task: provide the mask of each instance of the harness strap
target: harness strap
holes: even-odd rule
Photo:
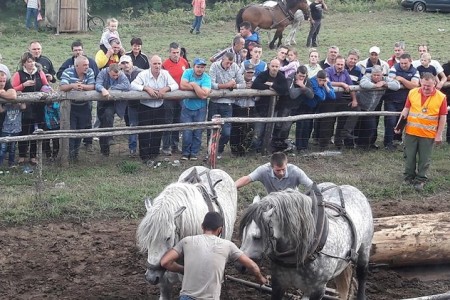
[[[312,243],[308,252],[308,258],[312,260],[316,259],[318,254],[323,248],[326,242],[328,236],[328,232],[329,226],[328,219],[325,214],[325,208],[322,194],[318,188],[316,183],[314,183],[310,191],[309,195],[312,201],[312,205],[313,209],[317,209],[317,213],[315,214],[316,222],[316,227],[314,239]]]

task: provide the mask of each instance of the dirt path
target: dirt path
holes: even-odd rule
[[[135,244],[135,232],[138,220],[97,220],[84,223],[71,222],[67,223],[59,222],[26,226],[0,227],[0,299],[157,299],[158,289],[146,283],[144,279],[144,269],[145,257],[137,251]],[[444,280],[434,277],[415,278],[400,271],[376,269],[371,271],[367,290],[369,299],[399,299],[446,292],[450,289],[450,279]],[[438,195],[421,201],[413,202],[409,201],[381,202],[373,205],[376,217],[398,214],[409,214],[442,211],[449,211],[448,196]],[[269,299],[269,297],[234,283],[227,283],[222,294],[224,299]],[[226,273],[241,277],[231,267]]]

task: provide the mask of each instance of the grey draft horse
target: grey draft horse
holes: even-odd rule
[[[147,212],[138,227],[136,232],[137,244],[141,252],[148,252],[145,277],[148,282],[155,285],[159,283],[160,291],[160,300],[172,300],[172,285],[182,281],[182,275],[165,271],[159,263],[163,255],[184,237],[201,234],[202,232],[201,224],[206,213],[212,210],[220,212],[224,217],[223,238],[231,240],[237,212],[237,190],[233,179],[224,171],[217,169],[210,170],[201,166],[190,168],[182,173],[177,182],[168,185],[152,202],[148,199],[145,203]],[[210,201],[204,198],[210,196]]]
[[[338,186],[331,183],[323,183],[317,186],[316,191],[311,197],[298,191],[290,190],[272,193],[260,200],[256,199],[252,205],[244,212],[240,225],[239,232],[242,239],[241,250],[251,258],[259,261],[265,253],[271,260],[272,290],[272,299],[282,299],[286,288],[293,287],[300,289],[303,293],[303,299],[322,299],[325,293],[327,282],[334,279],[339,293],[345,297],[348,292],[351,279],[351,272],[349,266],[352,262],[356,264],[358,284],[357,300],[365,299],[365,288],[367,277],[369,258],[373,234],[373,220],[371,208],[364,194],[356,188],[348,185]],[[315,200],[319,190],[323,196],[323,204]],[[317,219],[322,219],[329,224],[324,226],[317,223]],[[326,208],[321,210],[317,204],[318,202]],[[321,211],[325,218],[317,218]],[[320,234],[316,231],[318,227],[322,228]]]

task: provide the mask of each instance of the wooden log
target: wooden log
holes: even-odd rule
[[[426,296],[416,298],[412,298],[404,299],[402,300],[446,300],[450,299],[450,291],[447,292],[442,294],[438,294]]]
[[[397,216],[380,218],[374,219],[374,236],[372,244],[372,251],[370,259],[372,263],[381,264],[386,264],[390,266],[402,266],[443,264],[450,263],[450,240],[449,236],[450,228],[450,212],[441,212],[443,213]]]

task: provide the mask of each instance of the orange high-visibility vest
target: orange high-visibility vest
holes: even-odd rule
[[[407,122],[405,132],[408,134],[420,137],[431,138],[435,138],[438,126],[440,108],[446,96],[440,91],[436,90],[434,94],[428,97],[424,104],[422,105],[420,88],[415,88],[410,91],[408,97],[410,101],[411,105],[407,119]]]

